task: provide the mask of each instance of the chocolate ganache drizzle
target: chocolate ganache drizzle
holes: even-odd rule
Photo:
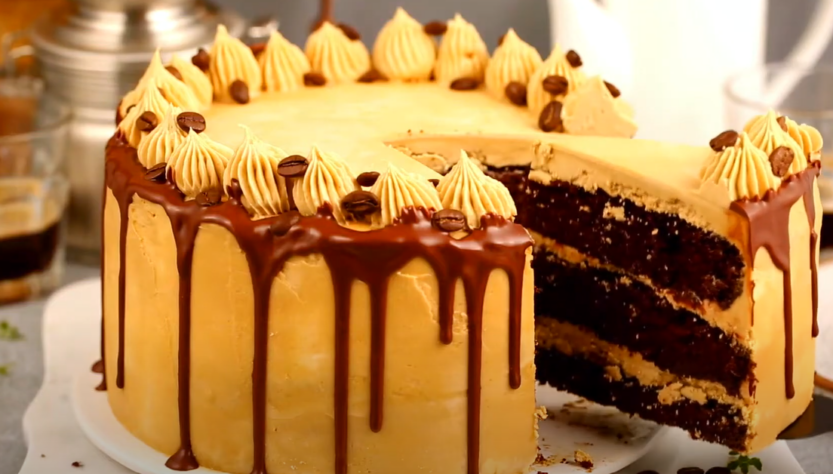
[[[117,136],[109,141],[106,162],[106,182],[120,208],[119,330],[118,343],[117,387],[124,388],[125,252],[129,205],[135,195],[161,206],[171,221],[176,246],[179,277],[179,306],[178,393],[180,448],[165,464],[173,470],[190,470],[200,466],[191,449],[190,416],[190,368],[191,268],[195,240],[201,224],[217,224],[232,233],[246,256],[254,290],[254,355],[252,381],[254,458],[252,474],[266,474],[266,412],[268,319],[272,283],[290,257],[321,254],[330,269],[335,298],[335,374],[334,413],[336,474],[347,473],[350,298],[353,283],[358,280],[368,284],[371,300],[371,429],[377,433],[383,425],[386,316],[388,281],[395,272],[413,259],[422,258],[434,269],[439,287],[439,336],[442,343],[451,344],[455,285],[459,279],[463,283],[468,319],[467,469],[469,474],[479,473],[483,306],[488,279],[493,270],[502,270],[507,274],[510,288],[509,301],[509,385],[516,390],[521,384],[520,352],[522,291],[527,249],[533,241],[523,228],[499,216],[487,215],[482,218],[482,227],[458,240],[432,226],[429,211],[408,207],[394,225],[370,232],[355,231],[339,225],[332,216],[332,209],[325,203],[313,217],[302,217],[296,212],[284,213],[276,217],[253,221],[239,202],[239,188],[230,187],[228,201],[208,206],[185,200],[172,182],[155,182],[145,177],[146,172],[137,160],[136,151]]]

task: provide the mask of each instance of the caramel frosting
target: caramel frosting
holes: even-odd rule
[[[598,76],[594,76],[583,83],[574,91],[564,98],[562,112],[562,118],[566,132],[575,135],[605,136],[629,138],[637,132],[637,125],[633,119],[633,110],[619,98],[614,98],[602,79]]]
[[[701,179],[703,184],[712,183],[727,188],[729,199],[733,201],[744,199],[762,198],[767,191],[777,189],[781,180],[773,174],[767,154],[753,144],[747,133],[743,132],[735,145],[726,148],[722,151],[714,153],[701,170]]]
[[[823,144],[821,134],[814,127],[804,124],[800,125],[796,122],[787,117],[783,117],[788,130],[787,131],[791,138],[802,147],[804,157],[812,161],[820,159],[820,154]]]
[[[449,84],[458,78],[472,78],[482,82],[489,60],[489,54],[486,46],[475,26],[465,20],[460,14],[456,14],[454,18],[447,22],[447,30],[440,44],[436,64],[434,69],[436,81],[442,84]]]
[[[559,99],[563,99],[564,95],[568,94],[576,90],[587,79],[580,67],[574,67],[568,62],[566,55],[557,43],[550,55],[535,72],[530,78],[527,93],[527,100],[529,109],[535,116],[539,115],[545,106],[553,100]],[[552,75],[561,76],[567,79],[567,92],[564,94],[554,95],[544,90],[543,84],[543,80]]]
[[[213,90],[211,82],[205,73],[189,61],[181,58],[174,54],[171,59],[170,65],[176,69],[182,77],[182,81],[192,90],[202,105],[204,109],[210,107],[213,99]]]
[[[498,181],[484,174],[476,162],[467,155],[465,151],[461,151],[460,159],[442,179],[437,187],[443,208],[459,210],[465,215],[470,228],[475,229],[480,227],[481,219],[484,215],[495,214],[511,220],[517,213],[516,207],[506,187]]]
[[[210,59],[209,76],[213,85],[213,92],[217,100],[228,102],[232,101],[229,89],[235,81],[240,80],[248,86],[249,97],[253,99],[259,95],[262,84],[260,68],[250,48],[238,39],[231,37],[224,25],[218,25],[215,42],[209,53]]]
[[[360,40],[352,40],[338,27],[327,21],[322,24],[318,29],[309,36],[305,46],[305,51],[313,71],[321,73],[327,80],[328,84],[335,84],[355,81],[362,75],[370,69],[371,60],[368,50]]]
[[[495,97],[502,100],[506,100],[505,88],[511,82],[517,82],[526,85],[532,75],[542,65],[542,59],[536,49],[521,39],[511,27],[504,37],[502,44],[495,50],[494,54],[487,67],[485,75],[485,83],[488,91]]]
[[[168,161],[168,168],[172,170],[174,182],[177,188],[189,198],[194,198],[202,192],[214,191],[221,192],[224,173],[233,151],[229,148],[212,140],[203,133],[197,133],[192,129],[178,146],[172,152]]]
[[[303,75],[311,70],[309,61],[301,49],[284,38],[279,32],[275,31],[271,36],[264,51],[258,59],[263,76],[263,86],[266,91],[275,91],[284,92],[294,90],[304,86]]]
[[[788,173],[793,174],[797,173],[807,168],[807,163],[806,156],[800,144],[791,137],[788,132],[784,131],[778,121],[779,116],[771,109],[766,113],[752,118],[744,127],[744,131],[748,134],[752,144],[760,149],[768,156],[777,148],[781,146],[785,146],[793,151],[794,155],[794,159],[790,166]]]
[[[433,69],[436,56],[436,45],[434,39],[425,33],[421,24],[400,7],[396,11],[395,15],[381,30],[373,47],[373,63],[377,70],[390,79],[410,81],[419,80],[428,80]]]
[[[238,180],[242,193],[242,203],[251,216],[256,219],[275,216],[290,209],[290,202],[285,179],[278,174],[278,163],[288,155],[282,150],[259,139],[247,126],[239,125],[245,132],[245,138],[235,151],[223,176],[223,186],[226,190],[231,184],[232,180]]]
[[[293,192],[293,198],[299,212],[305,216],[315,215],[320,207],[326,203],[331,204],[333,216],[341,224],[348,222],[341,208],[341,199],[351,192],[361,189],[346,164],[340,157],[333,153],[326,152],[314,145],[310,151],[308,167],[301,182],[294,185]]]
[[[127,110],[130,106],[138,104],[149,88],[152,80],[154,84],[154,89],[158,89],[166,101],[185,110],[202,111],[202,103],[194,91],[185,83],[166,70],[162,62],[159,50],[157,50],[153,56],[148,67],[135,88],[124,96],[118,111],[123,118],[127,115]]]
[[[161,118],[168,110],[170,103],[166,101],[157,85],[156,78],[151,78],[147,83],[144,91],[138,103],[134,105],[119,124],[118,128],[121,133],[123,133],[127,141],[132,147],[137,148],[145,134],[140,128],[137,122],[144,112],[152,112],[157,118]]]
[[[158,164],[168,162],[169,158],[176,147],[185,140],[186,135],[181,128],[177,125],[176,117],[183,111],[179,108],[169,104],[166,113],[162,115],[159,124],[141,140],[137,149],[137,154],[139,161],[145,168],[149,169]]]
[[[442,206],[437,189],[425,178],[417,175],[408,173],[391,163],[385,172],[383,172],[371,188],[371,192],[378,197],[382,212],[373,214],[372,221],[374,227],[381,227],[393,224],[397,221],[406,207],[423,208],[427,210],[441,210]]]

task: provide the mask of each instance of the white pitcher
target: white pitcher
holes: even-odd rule
[[[553,40],[566,49],[575,49],[582,57],[588,74],[599,74],[622,90],[624,97],[634,105],[639,131],[637,137],[703,144],[724,128],[724,82],[732,73],[764,64],[768,0],[549,0]],[[823,53],[833,34],[833,0],[820,0],[803,35],[786,61],[804,64],[815,64]],[[758,92],[765,103],[778,104],[792,89],[799,78],[786,76],[773,79]]]

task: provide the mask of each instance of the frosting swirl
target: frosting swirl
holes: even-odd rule
[[[579,86],[587,79],[580,67],[573,67],[568,61],[565,54],[557,43],[550,55],[532,75],[530,78],[527,93],[527,100],[530,112],[537,116],[550,101],[562,98],[567,94],[578,89]],[[545,90],[543,84],[543,80],[548,77],[554,75],[561,76],[567,79],[567,93],[559,95],[553,95]]]
[[[529,82],[530,76],[542,65],[542,60],[536,49],[525,42],[510,28],[504,37],[502,44],[495,50],[494,54],[487,67],[485,75],[485,82],[487,90],[495,97],[502,100],[506,100],[505,88],[511,82],[518,82],[525,85]]]
[[[184,83],[190,87],[204,108],[208,108],[211,104],[213,99],[213,92],[211,82],[204,72],[187,60],[181,58],[175,54],[171,57],[171,64],[180,74]]]
[[[262,71],[264,90],[271,91],[287,92],[302,87],[304,83],[303,78],[304,74],[310,71],[310,63],[306,56],[301,49],[284,38],[279,32],[275,31],[271,36],[264,51],[258,59],[259,64]]]
[[[421,24],[400,7],[396,11],[394,17],[386,23],[378,35],[373,48],[373,62],[377,70],[390,79],[397,80],[429,80],[436,56],[436,45],[434,39],[425,33]]]
[[[158,164],[167,162],[175,148],[185,140],[186,135],[176,122],[176,117],[183,111],[179,108],[169,104],[167,108],[167,112],[163,115],[157,127],[146,135],[140,142],[137,151],[138,160],[145,168],[149,169]]]
[[[230,186],[232,179],[238,180],[242,193],[242,204],[255,219],[274,216],[290,210],[290,203],[285,179],[279,175],[277,170],[280,160],[288,156],[284,151],[257,138],[247,126],[239,125],[245,132],[245,138],[235,151],[223,176],[223,185],[225,189]]]
[[[120,123],[118,128],[124,135],[128,143],[134,148],[138,147],[145,133],[141,131],[137,122],[144,112],[151,112],[158,118],[162,117],[167,111],[170,104],[165,99],[157,86],[156,79],[152,78],[147,82],[147,86],[139,102],[131,109]]]
[[[744,126],[744,130],[749,136],[751,143],[763,151],[767,156],[780,146],[785,146],[789,148],[793,151],[795,157],[790,166],[788,173],[793,174],[797,173],[807,168],[807,160],[802,158],[806,156],[802,148],[788,133],[783,130],[778,122],[778,115],[772,110],[767,111],[769,112],[753,118]]]
[[[439,47],[437,59],[434,70],[436,81],[443,84],[449,84],[458,78],[471,78],[479,81],[483,80],[489,57],[488,49],[482,39],[474,25],[466,21],[460,14],[456,14],[454,18],[447,22],[447,28]]]
[[[498,181],[484,174],[480,167],[462,150],[460,159],[442,179],[437,187],[443,208],[459,210],[465,215],[470,228],[480,228],[480,218],[487,214],[496,214],[508,219],[513,218],[517,213],[515,205],[507,188]]]
[[[409,173],[389,163],[388,169],[377,179],[370,191],[377,196],[380,202],[381,212],[373,214],[372,223],[376,228],[393,224],[400,216],[405,207],[423,208],[427,210],[441,210],[442,206],[437,189],[425,178]]]
[[[714,153],[701,170],[701,183],[713,183],[726,188],[730,200],[734,201],[742,199],[762,198],[767,191],[777,189],[781,180],[773,174],[767,154],[756,146],[746,132],[742,132],[735,146],[727,147],[722,151]]]
[[[804,124],[800,125],[787,117],[783,117],[788,128],[787,132],[793,140],[801,146],[804,155],[808,160],[812,161],[820,159],[820,152],[823,145],[821,134],[814,127]]]
[[[360,40],[350,40],[343,31],[326,20],[318,29],[309,36],[305,46],[305,52],[309,60],[312,71],[319,72],[327,79],[327,83],[335,84],[356,81],[359,77],[370,69],[371,60],[368,50]]]
[[[145,72],[135,88],[124,96],[118,110],[124,118],[127,114],[127,110],[130,106],[138,104],[149,88],[152,80],[154,83],[153,89],[158,89],[164,99],[172,104],[185,110],[191,110],[198,111],[203,109],[202,103],[193,90],[185,83],[166,70],[162,62],[158,48],[152,58]]]
[[[194,198],[202,192],[213,190],[222,192],[223,177],[233,151],[229,148],[212,140],[203,133],[196,133],[192,129],[171,154],[168,163],[168,168],[173,171],[173,177],[177,188],[189,198]]]
[[[567,95],[563,100],[562,117],[566,133],[577,135],[604,136],[630,138],[637,132],[637,125],[633,119],[632,110],[629,106],[621,107],[618,103],[625,103],[619,98],[614,98],[602,79],[598,76],[594,76],[583,83],[573,92]]]
[[[301,182],[296,182],[293,191],[294,201],[300,213],[305,216],[315,215],[320,207],[325,203],[329,203],[332,208],[333,215],[340,224],[345,224],[347,220],[340,206],[342,198],[351,192],[360,189],[356,180],[352,175],[345,162],[337,155],[320,150],[317,146],[313,146],[310,153],[308,167]]]
[[[258,63],[249,47],[238,39],[230,36],[224,25],[218,25],[214,44],[209,53],[211,59],[208,73],[212,83],[214,96],[221,101],[233,101],[229,88],[237,79],[248,85],[249,97],[253,99],[259,95],[262,85],[261,74]]]

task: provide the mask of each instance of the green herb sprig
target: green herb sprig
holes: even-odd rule
[[[3,320],[4,321],[0,321],[0,340],[15,341],[23,339],[23,335],[22,334],[17,327],[11,324],[7,321]]]
[[[736,458],[732,460],[727,464],[727,468],[733,471],[739,470],[743,474],[748,474],[750,467],[755,467],[759,472],[762,471],[762,463],[760,459],[756,457],[749,457],[741,454],[735,451],[730,451],[729,455]]]

